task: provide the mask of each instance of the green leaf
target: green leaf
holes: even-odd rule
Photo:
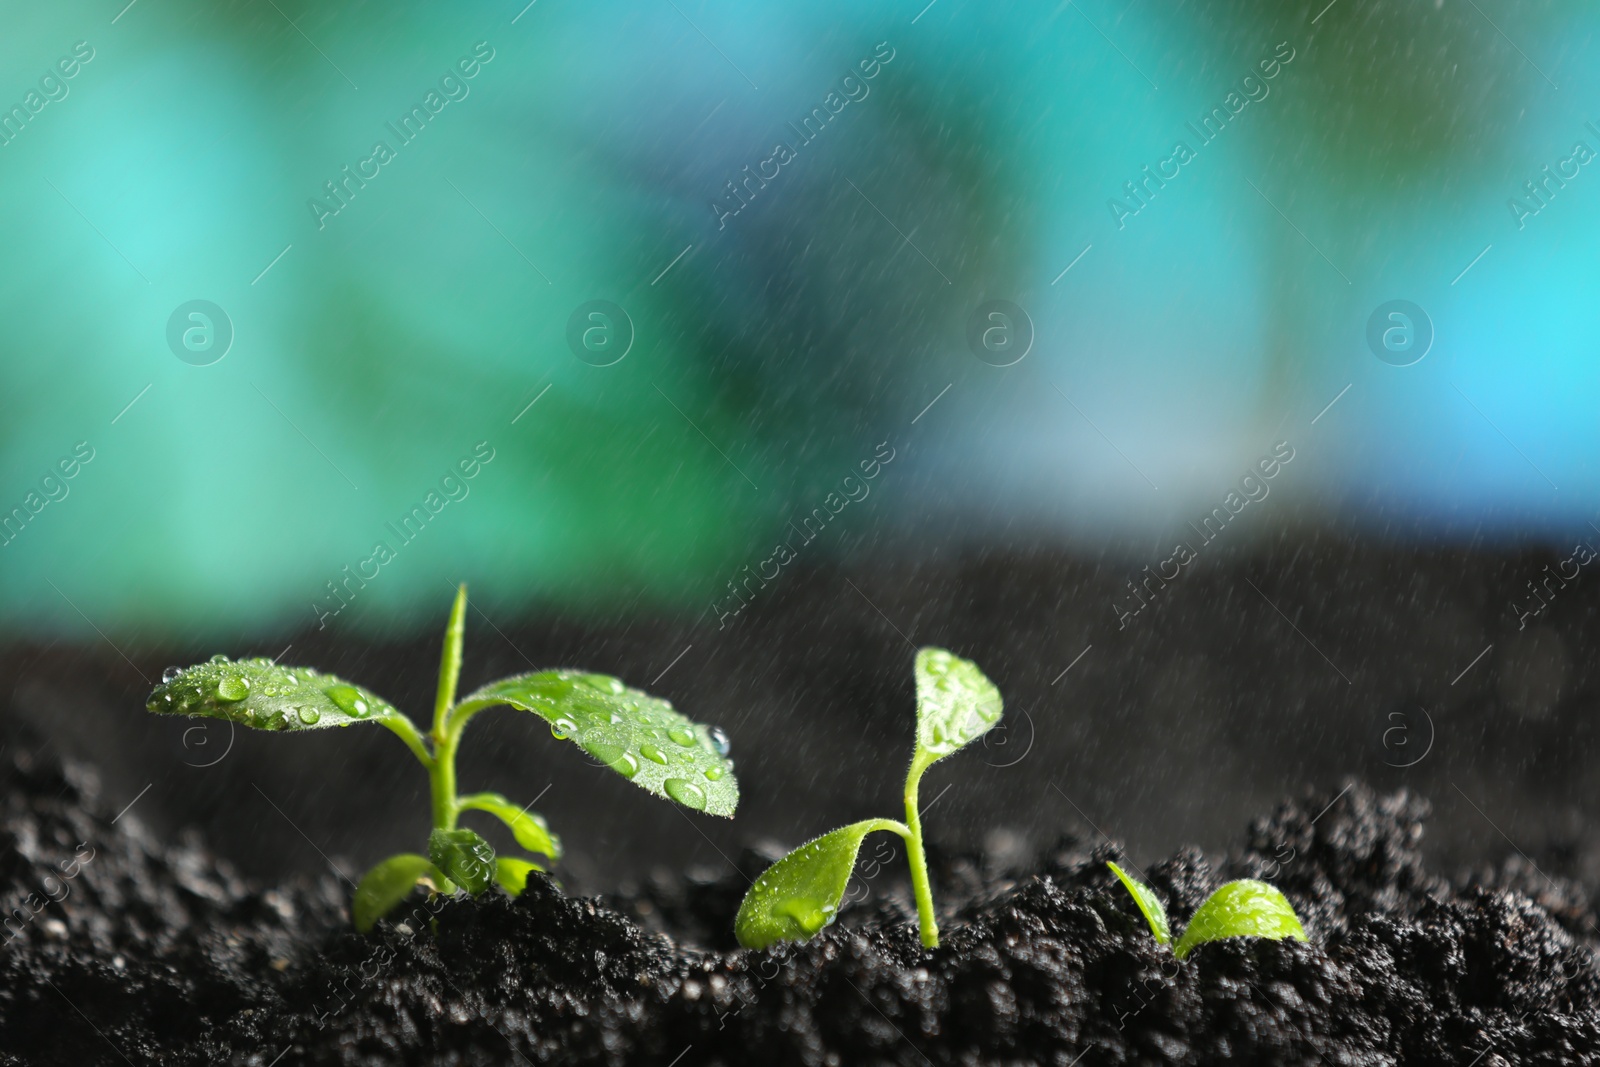
[[[518,844],[529,852],[544,855],[554,860],[561,856],[560,840],[551,834],[543,817],[519,808],[502,795],[495,793],[480,793],[460,798],[458,804],[459,808],[483,811],[495,816],[510,828]]]
[[[870,832],[883,829],[906,835],[906,827],[892,820],[876,819],[852,824],[820,836],[788,854],[758,877],[744,898],[735,919],[735,933],[741,945],[759,950],[782,940],[807,940],[835,919],[863,839]]]
[[[532,673],[501,680],[468,696],[452,711],[452,729],[482,709],[503,704],[540,715],[550,724],[555,737],[571,740],[641,788],[695,810],[731,818],[737,806],[739,793],[732,762],[726,756],[726,738],[676,712],[668,702],[627,686],[610,676],[562,670]]]
[[[1291,905],[1281,892],[1267,883],[1254,880],[1238,880],[1223,885],[1200,906],[1176,946],[1175,953],[1181,960],[1197,945],[1230,937],[1252,936],[1279,940],[1287,938],[1306,940],[1305,932]]]
[[[1107,865],[1121,882],[1133,898],[1147,922],[1156,941],[1163,945],[1170,944],[1170,930],[1167,916],[1163,905],[1150,887],[1126,874],[1117,864],[1108,862]]]
[[[1002,703],[999,691],[974,663],[937,648],[923,648],[915,656],[918,725],[917,744],[914,766],[922,768],[957,751],[992,728],[1001,719]]]
[[[219,718],[263,730],[290,731],[339,727],[404,718],[392,705],[362,687],[354,686],[337,677],[307,668],[278,666],[264,657],[234,661],[219,655],[208,662],[184,669],[154,689],[145,706],[153,713]]]
[[[488,889],[496,874],[494,850],[488,842],[472,830],[459,828],[450,830],[436,829],[430,833],[428,845],[430,859],[445,875],[475,897]]]
[[[423,879],[429,880],[436,891],[446,893],[453,892],[454,887],[441,871],[428,858],[415,854],[399,854],[380,862],[365,874],[356,889],[352,902],[352,919],[357,931],[364,934],[370,931],[374,924],[408,896],[414,886]]]
[[[518,896],[525,890],[527,877],[531,871],[544,871],[543,867],[535,863],[519,859],[502,857],[496,860],[495,881],[512,897]]]

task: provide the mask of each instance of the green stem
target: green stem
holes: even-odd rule
[[[460,671],[464,638],[464,618],[467,599],[467,586],[463,583],[459,586],[452,608],[444,637],[436,699],[433,733],[436,745],[443,736],[447,717],[455,701]]]
[[[383,725],[399,736],[417,758],[431,773],[434,762],[425,740],[408,718],[402,714],[385,716],[381,721]]]
[[[455,829],[459,812],[456,780],[455,757],[459,734],[447,735],[443,739],[435,742],[434,748],[435,754],[432,764],[429,768],[434,829]]]
[[[433,759],[429,769],[434,829],[455,829],[459,811],[456,780],[455,756],[460,734],[459,728],[451,729],[449,720],[458,685],[464,639],[464,619],[467,600],[467,587],[463,582],[458,588],[444,636],[436,700],[433,731],[429,735],[433,751]]]
[[[914,761],[908,773],[904,795],[906,811],[906,839],[911,879],[919,916],[921,940],[925,948],[938,948],[939,936],[927,868],[918,803],[918,791],[921,776],[927,766]]]

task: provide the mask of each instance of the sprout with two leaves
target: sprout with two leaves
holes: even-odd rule
[[[433,826],[426,856],[406,852],[381,861],[362,878],[353,898],[352,915],[356,928],[365,933],[419,884],[436,893],[452,893],[459,887],[475,897],[497,883],[513,897],[524,890],[529,871],[546,869],[534,860],[500,856],[480,834],[457,824],[463,813],[480,812],[503,821],[522,850],[550,861],[560,858],[560,843],[541,818],[497,793],[457,794],[455,758],[465,726],[480,712],[500,704],[536,714],[547,720],[555,737],[573,741],[598,760],[645,790],[695,810],[731,818],[738,803],[738,788],[722,731],[692,722],[666,702],[603,675],[564,670],[536,672],[503,679],[456,701],[463,646],[466,587],[462,584],[455,598],[444,640],[432,731],[421,736],[409,718],[369,690],[312,669],[283,667],[263,658],[232,661],[222,656],[181,671],[169,670],[146,704],[150,712],[217,718],[263,730],[298,731],[376,722],[397,734],[427,771],[430,778]]]
[[[835,918],[865,835],[875,831],[889,831],[905,839],[923,946],[937,948],[938,930],[927,869],[918,802],[918,789],[922,775],[930,765],[980,737],[998,722],[1002,713],[1001,695],[975,664],[938,648],[924,648],[916,654],[917,741],[904,788],[906,823],[888,819],[873,819],[855,823],[820,836],[779,860],[757,879],[741,904],[735,920],[736,938],[747,948],[764,948],[780,941],[809,939]]]
[[[1232,937],[1257,937],[1276,940],[1291,939],[1306,941],[1305,932],[1292,906],[1280,891],[1266,882],[1246,878],[1226,883],[1207,898],[1173,946],[1166,909],[1149,886],[1131,877],[1116,864],[1108,862],[1108,866],[1133,898],[1158,944],[1172,945],[1175,956],[1182,961],[1197,945]]]

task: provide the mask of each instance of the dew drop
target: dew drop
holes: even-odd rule
[[[226,663],[230,661],[228,656],[219,653],[210,658],[209,662],[214,663]]]
[[[577,724],[566,718],[562,718],[551,724],[551,732],[553,737],[563,740],[567,739],[577,732],[578,728]]]
[[[354,718],[365,718],[370,715],[371,709],[359,690],[354,687],[346,685],[334,685],[325,690],[327,697],[342,711]]]
[[[638,761],[621,746],[601,743],[592,743],[585,746],[589,752],[619,774],[630,779],[636,775],[638,768]]]
[[[652,744],[641,745],[639,750],[643,756],[661,765],[666,765],[668,761],[665,752],[657,746]]]
[[[712,745],[720,756],[727,757],[731,749],[731,742],[727,734],[719,727],[714,727],[709,728],[709,735]]]
[[[720,780],[724,775],[724,770],[720,767],[709,767],[704,772],[704,776],[710,781],[714,782]]]
[[[219,700],[232,703],[245,699],[250,693],[250,681],[245,675],[225,673],[218,679],[216,686],[216,695]]]
[[[704,810],[706,803],[706,794],[700,787],[686,780],[677,778],[669,778],[662,784],[669,797],[686,807],[696,810]]]
[[[610,693],[619,695],[623,693],[625,688],[622,682],[613,676],[606,679],[606,688]]]
[[[300,706],[295,709],[297,717],[301,723],[309,726],[317,723],[320,719],[320,713],[314,708],[307,706]]]
[[[161,680],[163,684],[169,684],[176,680],[183,672],[183,668],[175,666],[168,666],[163,672],[161,676]]]
[[[668,732],[668,737],[675,743],[681,746],[688,747],[695,745],[697,739],[694,731],[682,723],[674,726]]]

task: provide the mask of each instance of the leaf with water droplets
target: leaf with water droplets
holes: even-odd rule
[[[451,713],[455,724],[486,708],[503,704],[540,715],[551,725],[553,735],[576,743],[602,763],[648,791],[709,814],[732,817],[740,796],[732,762],[727,757],[727,740],[720,730],[696,723],[679,713],[666,701],[627,687],[616,677],[562,670],[526,674],[495,682],[464,698]]]
[[[1117,864],[1108,861],[1107,865],[1125,887],[1139,908],[1158,943],[1165,945],[1170,943],[1170,930],[1167,916],[1163,905],[1150,887],[1125,873]]]
[[[408,896],[414,886],[425,879],[439,892],[453,892],[453,885],[427,857],[407,853],[393,856],[377,864],[362,877],[352,900],[352,917],[355,928],[361,933],[368,933],[374,924]]]
[[[826,833],[786,855],[758,877],[742,901],[735,920],[735,934],[745,948],[761,949],[784,940],[807,940],[833,921],[852,873],[863,838],[877,829],[904,833],[904,827],[890,820],[876,819],[860,822]]]
[[[486,840],[472,830],[457,827],[457,829],[435,829],[430,834],[428,844],[430,860],[449,878],[475,897],[488,889],[496,874],[494,849]]]
[[[1304,930],[1290,903],[1279,890],[1267,883],[1255,880],[1237,880],[1223,885],[1200,906],[1173,951],[1182,960],[1195,946],[1224,938],[1248,936],[1280,940],[1287,938],[1307,940]]]
[[[915,763],[923,768],[957,751],[992,728],[1001,719],[1002,703],[999,691],[974,663],[941,649],[928,647],[919,650],[915,660],[918,730]]]
[[[339,727],[403,717],[387,702],[365,689],[348,683],[337,677],[306,668],[280,666],[263,657],[234,661],[217,656],[210,661],[181,670],[167,670],[147,701],[147,709],[153,713],[218,718],[259,729],[285,731]]]
[[[460,798],[458,805],[463,809],[484,811],[497,817],[510,828],[518,844],[528,852],[545,855],[553,859],[559,859],[561,852],[559,840],[550,832],[543,817],[515,805],[504,796],[496,793],[479,793]]]

